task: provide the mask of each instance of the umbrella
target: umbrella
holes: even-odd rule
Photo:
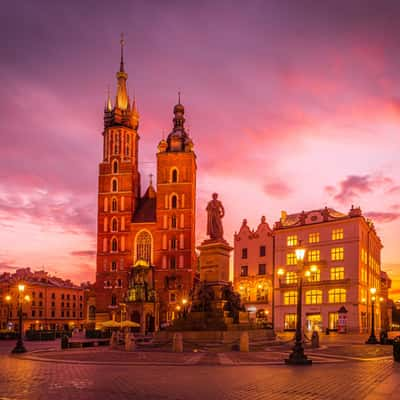
[[[124,328],[127,327],[140,327],[140,324],[139,323],[128,320],[127,320],[120,322],[120,326]]]
[[[120,323],[114,320],[111,320],[107,321],[101,324],[103,326],[101,327],[108,328],[119,328],[121,326]]]

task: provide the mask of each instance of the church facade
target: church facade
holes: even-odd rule
[[[167,138],[160,141],[157,148],[157,181],[154,187],[152,180],[142,195],[139,165],[139,126],[140,118],[135,101],[131,101],[127,93],[126,83],[128,76],[124,69],[123,44],[121,40],[121,56],[120,67],[117,73],[117,91],[114,104],[108,96],[104,112],[103,153],[99,167],[96,289],[96,319],[98,323],[111,318],[135,320],[146,330],[158,329],[160,325],[169,323],[175,316],[180,304],[189,297],[197,265],[195,246],[196,157],[191,139],[185,129],[184,107],[179,100],[173,109],[173,127]],[[143,268],[148,268],[150,272],[143,273]],[[142,276],[149,281],[140,282]]]

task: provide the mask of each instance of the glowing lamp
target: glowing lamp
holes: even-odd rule
[[[30,301],[30,296],[29,295],[25,295],[24,298],[25,301],[28,302]]]
[[[365,303],[366,303],[366,298],[362,298],[362,302]]]
[[[6,295],[5,298],[5,299],[7,302],[11,301],[11,296],[10,295]]]
[[[379,298],[380,302],[383,302],[385,300],[383,299],[385,298],[381,297]]]
[[[314,273],[317,272],[318,268],[316,265],[312,265],[310,268],[310,271]]]
[[[373,287],[374,288],[370,288],[370,293],[373,295],[377,294],[376,293],[377,289]]]
[[[306,277],[310,277],[311,275],[311,271],[307,270],[306,272],[305,270],[305,275]]]
[[[375,301],[376,299],[375,295],[374,297],[373,295],[371,298],[372,301]]]
[[[23,284],[19,284],[18,287],[18,289],[20,293],[24,292],[25,288],[25,285]]]
[[[177,305],[176,308],[177,311],[180,311],[181,307],[180,305]]]
[[[182,303],[183,305],[187,304],[188,301],[185,297],[183,300],[182,298]]]
[[[262,284],[258,284],[258,288],[261,289],[262,288]]]
[[[284,270],[281,268],[279,268],[277,272],[278,275],[280,276],[284,275]]]
[[[297,248],[295,251],[297,261],[303,261],[304,259],[305,253],[305,249],[303,248]]]

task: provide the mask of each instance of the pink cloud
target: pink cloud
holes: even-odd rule
[[[364,213],[365,216],[372,219],[374,222],[383,223],[389,223],[394,221],[400,218],[400,213],[392,212],[376,212],[370,211],[372,212],[368,212]]]
[[[265,193],[268,195],[279,198],[288,196],[291,192],[292,194],[292,189],[284,182],[280,181],[276,181],[274,182],[266,183],[263,188]]]

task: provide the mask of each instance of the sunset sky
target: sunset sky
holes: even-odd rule
[[[78,282],[95,279],[95,262],[98,164],[102,153],[103,110],[108,85],[114,95],[116,86],[115,73],[119,66],[119,35],[125,33],[125,65],[130,96],[135,94],[140,114],[140,166],[145,188],[149,173],[155,173],[155,153],[158,142],[172,127],[172,110],[180,90],[198,161],[198,206],[197,241],[205,239],[205,205],[214,190],[219,193],[227,214],[224,220],[226,239],[232,243],[234,231],[239,229],[243,218],[247,218],[251,227],[256,227],[263,214],[271,225],[279,219],[281,209],[291,213],[328,206],[347,213],[353,203],[373,219],[383,242],[382,265],[393,279],[395,299],[400,297],[400,2],[396,1],[218,1],[93,1],[49,2],[31,0],[8,2],[0,15],[1,130],[0,165],[0,271],[12,271],[17,267],[43,268]]]

